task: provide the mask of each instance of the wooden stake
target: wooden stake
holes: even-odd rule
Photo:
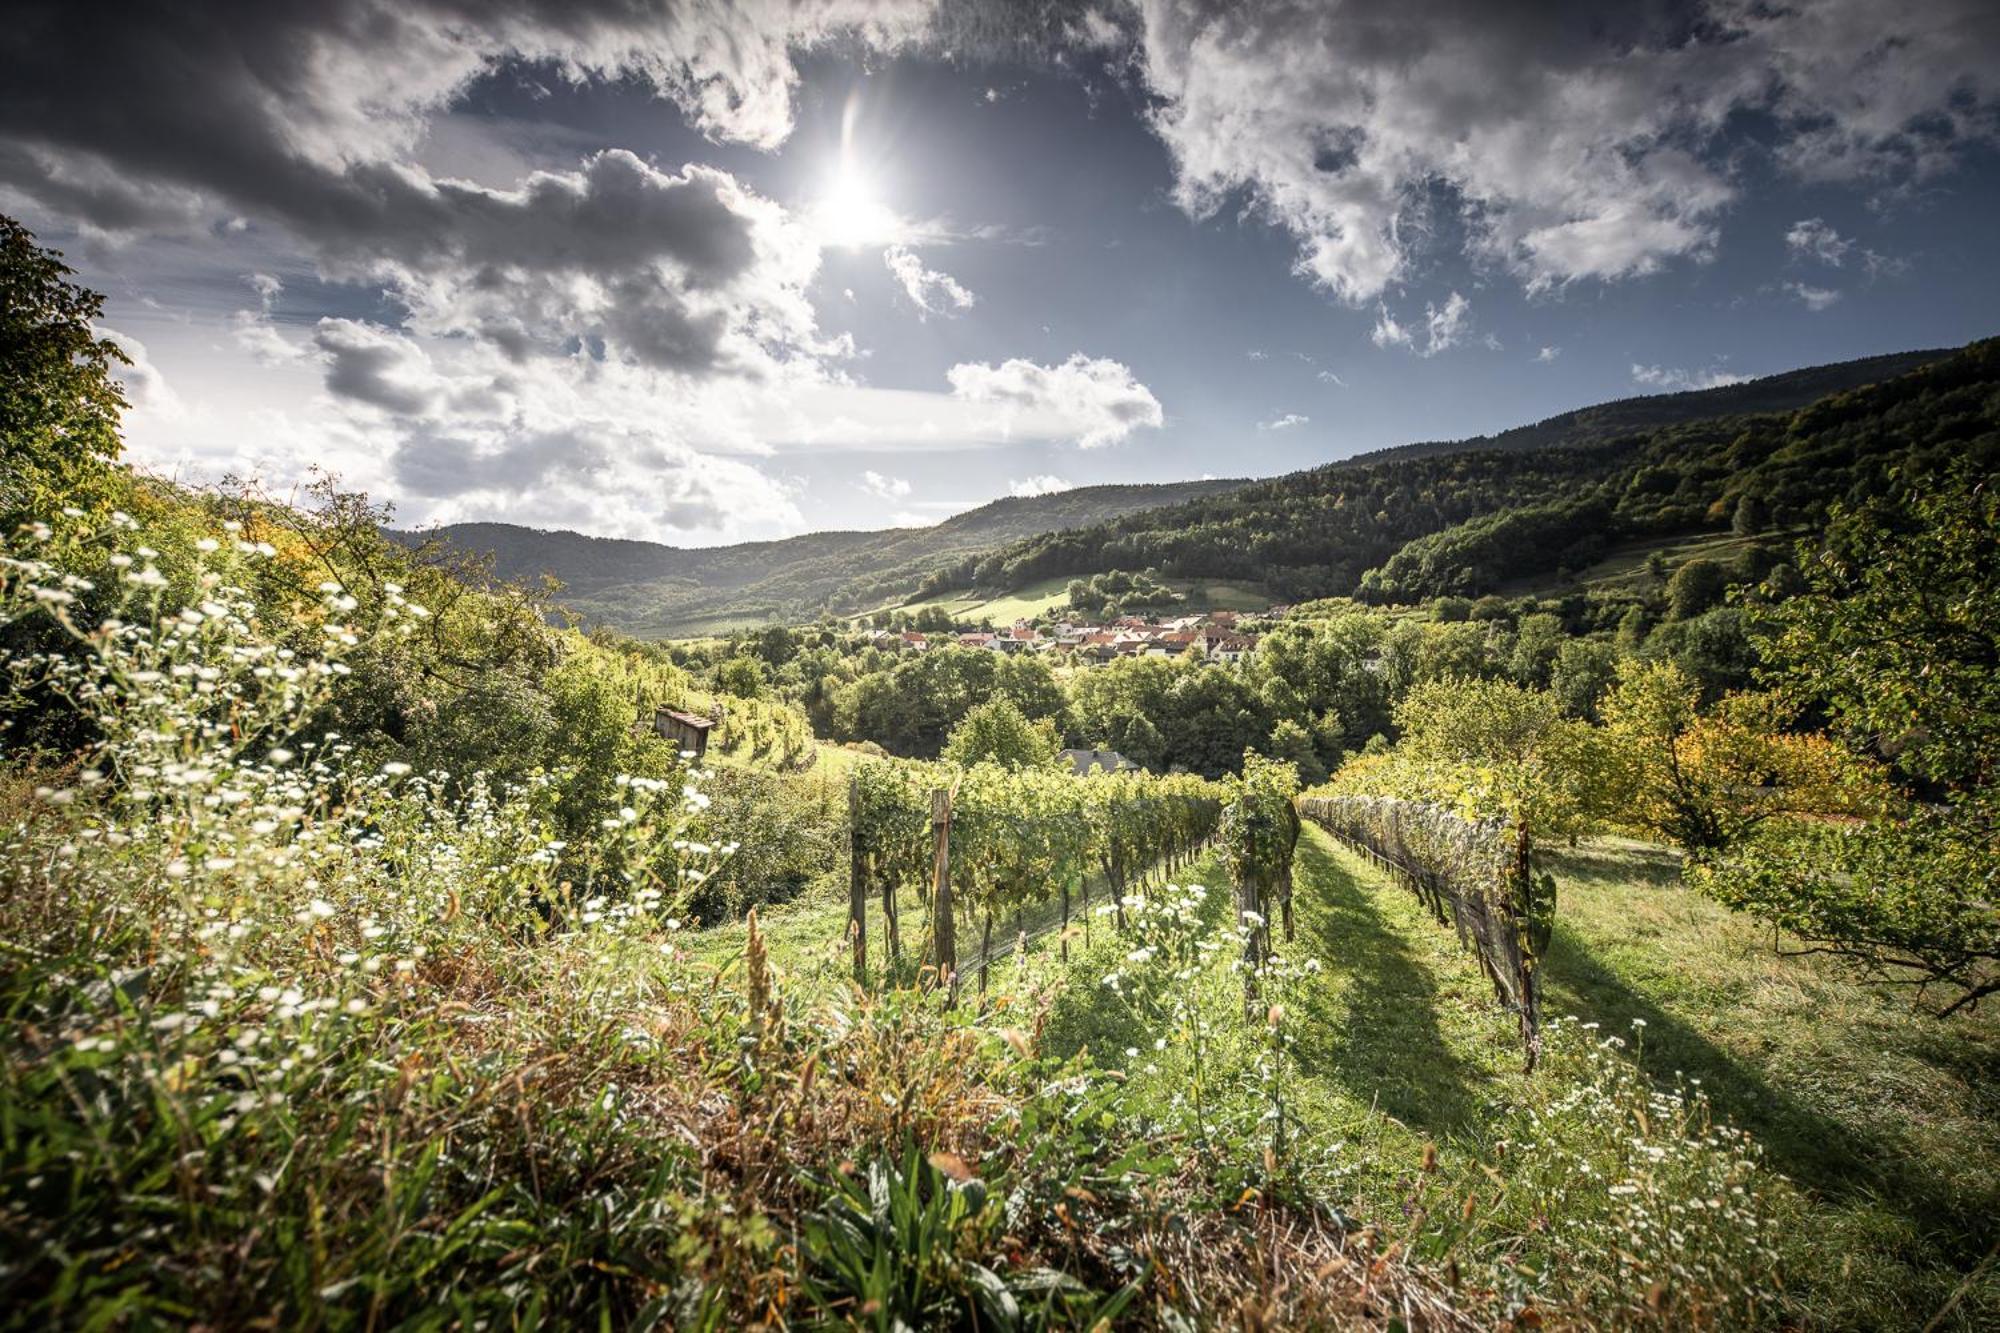
[[[937,969],[940,982],[955,992],[957,965],[949,868],[949,841],[952,802],[949,790],[940,788],[932,792],[933,871],[932,876],[932,902],[933,962]]]

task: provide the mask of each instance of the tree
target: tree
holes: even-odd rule
[[[1394,718],[1404,737],[1386,756],[1351,763],[1335,780],[1352,791],[1428,801],[1472,815],[1504,818],[1533,838],[1570,838],[1589,830],[1601,817],[1596,794],[1601,785],[1591,728],[1564,718],[1554,696],[1499,680],[1449,679],[1419,685],[1398,705]]]
[[[73,271],[15,220],[0,214],[0,519],[8,530],[34,513],[85,502],[91,483],[120,452],[119,418],[127,403],[113,369],[130,361],[112,340],[98,336],[91,323],[101,311],[103,297],[69,281]]]
[[[1616,677],[1618,656],[1609,645],[1594,639],[1569,639],[1562,644],[1550,673],[1549,688],[1566,717],[1597,721],[1599,701]]]
[[[1877,808],[1885,795],[1874,769],[1822,736],[1786,733],[1780,726],[1785,709],[1770,695],[1732,695],[1704,713],[1698,684],[1673,663],[1629,661],[1621,664],[1617,684],[1601,705],[1607,763],[1597,795],[1619,823],[1664,837],[1691,852],[1709,852],[1735,845],[1765,821],[1782,814],[1845,814]]]
[[[1327,771],[1319,757],[1311,733],[1300,723],[1289,718],[1282,718],[1274,726],[1263,750],[1271,759],[1292,764],[1305,784],[1312,785],[1324,780]]]
[[[1769,510],[1764,500],[1754,492],[1746,492],[1737,500],[1731,528],[1738,535],[1754,535],[1763,531],[1770,526]]]
[[[746,654],[727,658],[717,669],[717,685],[725,692],[742,699],[755,699],[761,695],[764,685],[764,672],[757,659]]]
[[[1885,753],[1917,802],[1853,828],[1783,827],[1697,867],[1697,882],[1723,902],[1755,913],[1804,940],[1806,949],[1843,956],[1885,979],[1947,992],[1946,1015],[2000,990],[2000,915],[1994,908],[2000,845],[2000,500],[1989,480],[1966,468],[1937,480],[1906,482],[1895,494],[1858,509],[1835,508],[1825,545],[1802,565],[1808,591],[1758,612],[1771,683],[1797,705],[1823,709],[1848,744],[1864,754]]]
[[[1727,587],[1727,574],[1722,566],[1708,559],[1696,558],[1688,561],[1675,570],[1667,584],[1668,614],[1671,620],[1687,620],[1699,615],[1720,603]]]
[[[966,767],[986,760],[1009,767],[1043,767],[1053,761],[1061,743],[1050,720],[1031,721],[1012,700],[1002,695],[975,706],[952,730],[943,749],[943,759]]]
[[[1544,688],[1549,685],[1552,672],[1566,641],[1560,617],[1549,613],[1537,613],[1521,618],[1509,664],[1509,673],[1516,682],[1531,688]]]

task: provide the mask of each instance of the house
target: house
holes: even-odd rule
[[[1213,661],[1236,662],[1256,651],[1256,640],[1248,636],[1211,630],[1204,637],[1204,644],[1207,656]]]
[[[653,724],[655,734],[675,744],[676,748],[684,754],[691,753],[698,762],[705,754],[709,734],[717,722],[713,719],[660,706],[655,710]]]
[[[1138,771],[1140,766],[1115,751],[1096,749],[1064,749],[1059,755],[1077,776],[1087,776],[1097,772],[1110,773]]]

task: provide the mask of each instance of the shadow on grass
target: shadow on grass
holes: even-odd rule
[[[1861,1134],[1778,1087],[1651,998],[1627,984],[1577,933],[1558,921],[1547,962],[1547,1013],[1571,1012],[1610,1035],[1630,1036],[1634,1019],[1643,1020],[1643,1040],[1635,1050],[1639,1065],[1661,1086],[1671,1086],[1677,1073],[1699,1081],[1719,1114],[1763,1145],[1769,1164],[1801,1186],[1832,1201],[1872,1199],[1909,1218],[1921,1231],[1948,1234],[1945,1248],[1962,1262],[1973,1260],[1994,1239],[1990,1207],[1967,1210],[1955,1206],[1929,1166],[1891,1141]],[[1561,870],[1567,878],[1588,878],[1589,862],[1565,857]]]
[[[1344,1023],[1335,1024],[1323,1010],[1308,1015],[1296,1050],[1305,1074],[1339,1085],[1364,1104],[1371,1103],[1403,1123],[1444,1134],[1471,1130],[1478,1122],[1481,1107],[1468,1082],[1469,1067],[1452,1049],[1441,1027],[1437,1008],[1438,984],[1430,969],[1412,954],[1402,934],[1379,912],[1374,894],[1390,891],[1364,883],[1324,836],[1312,831],[1299,842],[1296,863],[1301,942],[1322,960],[1329,978],[1350,978]]]

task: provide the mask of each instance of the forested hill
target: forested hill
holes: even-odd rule
[[[489,557],[497,574],[506,578],[557,577],[564,586],[563,600],[590,619],[638,635],[677,635],[748,623],[806,621],[828,609],[872,606],[912,589],[927,572],[965,553],[990,550],[1025,538],[1228,491],[1249,483],[1242,479],[1209,479],[1165,484],[1088,486],[1043,496],[1002,498],[929,527],[819,532],[781,540],[707,548],[681,548],[647,541],[608,539],[501,523],[452,524],[430,533],[391,534],[412,543],[434,534],[459,551]]]
[[[1273,479],[1086,487],[1048,496],[1001,499],[927,528],[812,533],[784,540],[695,549],[491,523],[453,525],[437,533],[458,550],[489,556],[502,577],[554,576],[564,584],[563,600],[592,621],[642,636],[691,635],[748,624],[809,621],[828,611],[850,613],[950,589],[1011,590],[1045,577],[1152,569],[1163,576],[1254,581],[1286,600],[1365,591],[1383,598],[1478,590],[1505,579],[1579,566],[1606,544],[1630,536],[1728,526],[1735,497],[1749,491],[1786,522],[1797,517],[1784,497],[1806,482],[1775,487],[1735,475],[1758,461],[1725,447],[1756,421],[1756,440],[1768,444],[1784,434],[1790,414],[1816,401],[1971,356],[1970,350],[1899,353],[1795,371],[1735,385],[1598,404],[1490,436],[1401,446]],[[1648,460],[1659,465],[1629,498],[1617,488]],[[1827,482],[1805,504],[1818,505],[1846,483]]]
[[[1491,591],[1511,580],[1581,571],[1617,542],[1741,526],[1752,532],[1814,523],[1833,500],[1873,493],[1895,467],[1942,467],[1960,459],[1990,468],[2000,459],[2000,341],[1988,340],[1953,353],[1870,359],[1778,377],[1815,396],[1786,410],[1744,411],[1786,397],[1768,381],[1587,410],[1529,428],[1542,443],[1522,445],[1518,432],[1456,447],[1420,446],[1404,454],[1347,460],[1102,524],[1035,537],[940,570],[926,584],[927,593],[968,586],[1003,589],[1053,577],[1142,569],[1168,578],[1256,579],[1284,600],[1359,594],[1386,602]]]
[[[1953,354],[1953,348],[1895,353],[1797,370],[1712,388],[1638,396],[1586,407],[1491,435],[1446,442],[1413,443],[1363,454],[1342,461],[1350,465],[1481,449],[1520,450],[1597,442],[1699,419],[1790,411],[1829,395],[1902,375]]]

